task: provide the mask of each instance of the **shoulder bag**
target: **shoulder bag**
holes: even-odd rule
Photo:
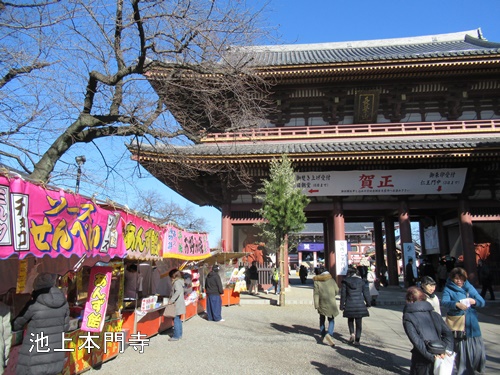
[[[453,316],[447,315],[445,321],[448,326],[453,333],[454,339],[460,341],[460,340],[464,340],[466,338],[465,323],[465,312],[463,315]]]
[[[163,315],[164,317],[168,317],[173,318],[176,316],[176,309],[175,304],[170,304],[170,303],[166,305],[165,304],[165,309]]]
[[[445,353],[446,352],[446,348],[444,344],[443,344],[441,340],[426,340],[428,341],[424,341],[428,352],[434,355],[440,355]],[[432,313],[430,316],[433,322],[436,332],[437,333],[439,332],[435,321],[432,315]]]

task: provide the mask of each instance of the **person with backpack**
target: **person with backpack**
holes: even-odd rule
[[[271,274],[271,281],[272,285],[266,290],[266,294],[267,294],[274,288],[276,296],[280,293],[280,277],[279,268],[275,265],[273,263],[273,266]]]

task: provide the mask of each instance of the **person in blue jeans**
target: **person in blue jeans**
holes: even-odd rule
[[[334,325],[335,323],[334,319],[339,313],[339,311],[336,300],[336,295],[339,294],[339,287],[328,270],[327,270],[322,266],[317,269],[318,275],[313,277],[314,287],[314,306],[317,310],[319,314],[320,335],[324,343],[333,347],[335,344],[333,340]],[[328,319],[328,329],[326,329],[326,319]]]
[[[278,267],[274,265],[274,266],[271,273],[271,281],[272,285],[266,290],[266,294],[268,294],[274,287],[275,293],[277,296],[280,292],[280,278],[279,269]]]
[[[184,296],[184,279],[181,272],[177,269],[174,269],[169,272],[169,275],[172,280],[173,288],[172,295],[169,301],[169,303],[175,304],[175,313],[173,330],[173,334],[169,341],[177,341],[182,338],[183,330],[181,316],[186,313],[186,306]]]
[[[211,270],[207,276],[205,283],[205,289],[207,296],[207,317],[208,321],[223,322],[224,320],[221,315],[222,307],[222,300],[221,296],[224,292],[221,279],[219,273],[218,273],[220,269],[219,265],[214,265]]]

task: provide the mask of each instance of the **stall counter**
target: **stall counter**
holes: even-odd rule
[[[226,288],[224,289],[224,293],[222,296],[222,306],[239,305],[240,303],[240,293],[236,292],[235,293],[233,288]]]

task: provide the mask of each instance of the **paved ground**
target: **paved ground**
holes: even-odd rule
[[[363,332],[360,349],[347,344],[348,332],[346,319],[340,316],[336,318],[334,338],[337,344],[334,349],[319,342],[318,315],[312,305],[312,282],[309,278],[307,285],[301,285],[297,278],[291,277],[292,287],[287,291],[285,306],[276,306],[274,302],[277,296],[261,293],[258,297],[242,294],[240,306],[223,307],[224,322],[214,323],[197,316],[184,323],[184,338],[177,342],[168,342],[168,332],[152,338],[142,354],[130,347],[124,353],[90,372],[102,375],[121,373],[150,374],[169,373],[201,374],[341,374],[407,374],[409,370],[411,346],[402,327],[401,320],[404,301],[404,290],[398,287],[382,289],[377,306],[370,309],[370,317],[363,319]],[[497,343],[500,332],[500,303],[487,301],[487,307],[481,310],[480,320],[488,358],[486,374],[500,374],[500,349]]]

